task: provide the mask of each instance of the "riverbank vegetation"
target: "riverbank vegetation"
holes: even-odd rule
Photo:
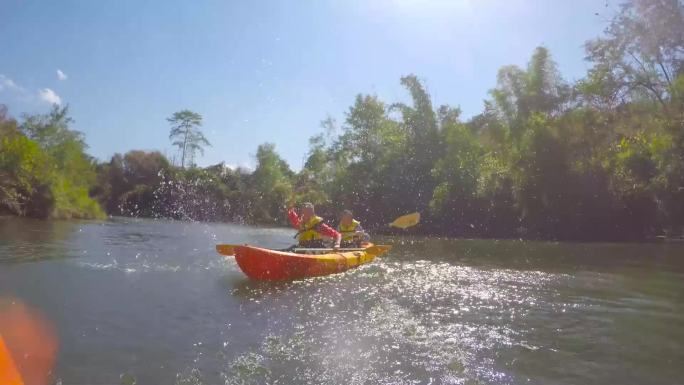
[[[96,181],[95,161],[85,153],[86,145],[82,134],[68,128],[71,121],[68,115],[68,108],[55,106],[48,114],[40,115],[26,116],[21,124],[8,116],[6,108],[0,105],[0,213],[43,218],[103,218],[105,215],[99,204],[89,196],[89,191]]]
[[[413,211],[423,212],[424,222],[417,231],[442,235],[587,240],[635,240],[657,235],[680,235],[684,222],[684,19],[681,2],[635,0],[622,7],[601,37],[586,43],[586,54],[591,66],[585,78],[571,84],[561,76],[547,47],[537,47],[525,69],[514,65],[501,68],[482,113],[464,120],[457,106],[434,106],[424,83],[412,74],[399,79],[410,96],[411,104],[382,100],[376,95],[359,94],[341,122],[330,117],[322,122],[322,133],[310,139],[310,149],[302,171],[294,172],[278,154],[273,143],[258,146],[254,171],[226,168],[222,164],[205,168],[172,166],[161,153],[136,151],[114,156],[109,162],[96,164],[84,152],[85,146],[81,135],[68,129],[67,110],[56,108],[47,116],[27,117],[21,124],[2,115],[0,169],[0,203],[4,211],[33,216],[65,216],[98,217],[101,212],[86,191],[110,214],[278,224],[285,222],[283,207],[292,200],[315,202],[330,219],[342,208],[351,208],[368,227],[380,228],[396,216]],[[181,113],[201,122],[201,116],[185,110]],[[188,147],[181,141],[174,142],[181,148]],[[202,135],[197,128],[192,135]]]

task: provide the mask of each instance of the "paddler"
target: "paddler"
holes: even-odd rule
[[[342,237],[340,233],[331,227],[324,223],[323,219],[315,214],[315,209],[313,203],[303,203],[300,217],[292,206],[288,211],[288,218],[293,227],[299,230],[296,236],[298,242],[298,246],[304,248],[322,248],[326,247],[324,243],[324,237],[332,238],[334,241],[333,246],[334,250],[340,247]]]
[[[342,236],[342,247],[349,248],[357,248],[361,247],[362,242],[367,242],[370,240],[370,236],[364,231],[359,221],[354,219],[353,214],[350,210],[344,210],[341,215],[340,222],[338,226],[338,230]]]

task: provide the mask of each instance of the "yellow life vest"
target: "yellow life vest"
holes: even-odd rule
[[[317,216],[313,216],[310,220],[306,222],[302,222],[300,225],[300,229],[297,235],[297,238],[300,243],[308,241],[321,239],[323,238],[319,232],[315,230],[318,224],[322,223],[323,219]]]
[[[342,241],[353,241],[357,226],[361,223],[353,219],[351,224],[347,226],[344,226],[341,222],[338,227],[340,232],[342,235]]]

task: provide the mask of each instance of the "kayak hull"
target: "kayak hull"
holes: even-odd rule
[[[374,248],[373,252],[365,251],[352,251],[311,255],[280,251],[246,245],[242,246],[235,246],[235,258],[240,268],[248,277],[258,280],[291,280],[339,273],[372,261],[378,255],[388,251],[390,247]]]

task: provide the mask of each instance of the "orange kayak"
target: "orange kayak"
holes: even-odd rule
[[[366,249],[355,251],[327,252],[322,254],[311,255],[267,249],[247,245],[234,246],[234,255],[240,269],[250,278],[260,280],[288,280],[319,276],[343,272],[351,268],[373,261],[375,257],[388,251],[391,246],[374,246],[370,245]]]
[[[4,342],[2,335],[0,335],[0,379],[2,384],[13,385],[22,385],[24,384],[17,368],[11,354],[10,353]]]

